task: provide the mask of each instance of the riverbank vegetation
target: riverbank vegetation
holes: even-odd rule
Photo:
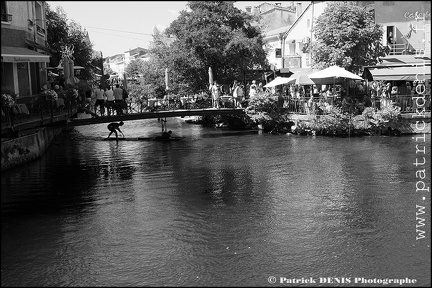
[[[381,109],[376,109],[372,107],[366,107],[361,114],[356,115],[345,111],[340,105],[317,104],[307,115],[300,115],[306,119],[300,120],[295,120],[294,114],[289,112],[285,107],[280,107],[280,102],[264,93],[259,93],[250,99],[247,107],[245,110],[246,114],[242,116],[216,116],[218,117],[207,116],[203,120],[203,124],[208,125],[230,127],[234,129],[240,129],[246,127],[249,129],[262,129],[264,133],[280,134],[291,133],[303,135],[346,136],[377,135],[385,134],[398,135],[397,124],[401,119],[400,107],[391,104]]]

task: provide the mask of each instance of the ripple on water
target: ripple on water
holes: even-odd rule
[[[185,141],[158,143],[151,141],[99,141],[95,137],[106,137],[106,124],[82,127],[68,139],[52,147],[43,158],[11,172],[2,173],[2,285],[7,286],[109,286],[265,286],[268,276],[287,277],[326,277],[335,276],[381,278],[391,277],[419,279],[420,285],[430,284],[430,259],[423,257],[430,254],[430,248],[413,240],[411,216],[416,203],[413,194],[415,188],[413,164],[405,158],[416,148],[402,137],[394,138],[369,137],[352,139],[344,139],[259,135],[198,137],[206,133],[220,133],[215,129],[207,130],[198,126],[183,126],[181,121],[172,120],[170,129],[185,137]],[[136,137],[160,133],[157,120],[126,123],[124,133]]]

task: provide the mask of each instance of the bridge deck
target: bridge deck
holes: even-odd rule
[[[163,111],[148,112],[127,114],[121,115],[107,116],[91,118],[71,118],[70,125],[75,126],[89,125],[94,124],[134,120],[146,119],[171,117],[192,116],[219,115],[240,115],[245,113],[244,109],[238,108],[227,108],[213,109],[209,108],[207,109],[195,109],[185,110]]]

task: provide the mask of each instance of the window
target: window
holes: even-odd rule
[[[305,65],[306,67],[310,67],[311,66],[310,63],[310,55],[311,54],[307,53],[305,55]]]
[[[45,35],[45,26],[43,14],[43,8],[40,4],[36,2],[35,8],[36,18],[36,28],[37,32],[43,35],[44,33]]]
[[[7,13],[8,12],[7,7],[7,1],[1,1],[1,21],[4,22],[11,22],[12,20],[12,15]]]
[[[281,58],[281,48],[276,48],[275,51],[275,57],[277,58]]]
[[[394,44],[396,43],[395,32],[394,26],[387,26],[387,31],[386,35],[387,39],[387,42],[390,46],[390,44]]]

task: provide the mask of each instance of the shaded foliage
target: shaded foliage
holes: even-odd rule
[[[181,11],[180,16],[172,22],[164,34],[155,35],[153,46],[150,50],[151,55],[155,58],[156,66],[159,67],[158,71],[163,75],[165,67],[172,71],[173,89],[177,89],[179,93],[191,93],[207,89],[208,85],[208,68],[212,67],[214,79],[221,83],[231,83],[235,74],[244,70],[267,65],[266,53],[263,48],[263,40],[260,29],[251,25],[252,17],[233,6],[234,1],[189,1],[187,10]]]
[[[265,132],[266,131],[270,131],[279,126],[283,123],[289,122],[288,118],[288,114],[285,110],[278,107],[278,102],[272,98],[269,97],[268,93],[264,92],[261,92],[250,98],[248,106],[245,110],[246,114],[254,124],[258,125],[262,125]]]
[[[47,46],[56,51],[52,56],[50,66],[57,66],[60,62],[62,57],[61,52],[62,48],[66,45],[69,46],[73,45],[74,49],[73,57],[74,57],[74,65],[85,67],[80,72],[79,78],[85,80],[89,80],[94,78],[93,69],[96,65],[101,68],[100,62],[102,58],[94,59],[93,54],[93,45],[86,38],[87,35],[81,25],[74,21],[69,21],[65,12],[61,7],[57,7],[55,12],[50,7],[45,1],[46,8],[47,30]]]
[[[360,72],[363,66],[375,65],[379,61],[379,57],[384,57],[388,51],[388,47],[384,47],[381,42],[383,31],[382,27],[374,22],[374,11],[366,7],[362,7],[357,5],[351,1],[331,1],[325,9],[323,14],[319,16],[314,27],[315,42],[311,44],[310,50],[315,67],[321,69],[333,65],[337,65],[355,73]]]

